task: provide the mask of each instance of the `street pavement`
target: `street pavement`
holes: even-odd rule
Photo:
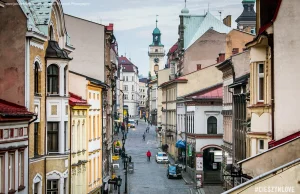
[[[132,162],[134,162],[134,174],[128,174],[128,194],[192,194],[197,192],[192,185],[188,184],[182,179],[168,179],[166,175],[167,165],[163,164],[157,164],[155,161],[155,156],[159,149],[159,141],[156,137],[155,126],[150,127],[150,132],[146,134],[146,139],[147,140],[143,141],[142,137],[146,129],[147,125],[143,120],[139,120],[139,124],[134,128],[129,129],[129,131],[125,145],[127,155],[132,157]],[[117,174],[121,176],[122,180],[121,193],[123,194],[124,192],[125,179],[123,169],[123,165],[120,165],[121,168],[119,169]],[[146,153],[149,149],[152,154],[151,161],[147,162]],[[118,193],[115,190],[114,193]]]

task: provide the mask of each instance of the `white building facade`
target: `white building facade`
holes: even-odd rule
[[[140,99],[139,88],[138,67],[134,65],[131,61],[122,55],[123,56],[119,57],[118,63],[120,70],[120,78],[123,82],[123,88],[119,88],[124,91],[124,105],[128,105],[128,115],[131,116],[135,116],[139,114],[139,103]]]

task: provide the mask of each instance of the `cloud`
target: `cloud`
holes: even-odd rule
[[[69,14],[106,25],[110,23],[114,23],[115,31],[115,35],[119,44],[119,55],[123,54],[131,57],[132,62],[136,64],[143,75],[147,75],[149,70],[148,46],[152,43],[152,32],[155,27],[155,19],[158,14],[158,26],[162,33],[162,42],[165,46],[166,53],[178,38],[179,13],[184,6],[184,0],[118,0],[61,0],[66,3],[70,2],[85,3],[89,3],[89,6],[64,6],[64,11]],[[192,14],[196,14],[203,15],[208,9],[208,5],[210,11],[215,17],[220,18],[220,14],[220,10],[222,19],[227,15],[232,15],[232,26],[236,27],[234,20],[242,13],[243,9],[241,0],[187,0],[187,6]]]

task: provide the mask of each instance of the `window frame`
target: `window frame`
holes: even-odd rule
[[[15,154],[14,152],[10,152],[8,155],[8,191],[10,191],[15,190],[14,185],[15,187]],[[12,158],[12,163],[11,161]],[[11,169],[13,170],[10,170]]]
[[[40,64],[36,61],[35,60],[34,67],[34,95],[38,95],[39,93],[39,70]]]
[[[23,186],[24,188],[24,181],[25,170],[24,166],[25,168],[24,164],[25,160],[24,150],[19,150],[18,155],[18,185],[19,187]]]
[[[207,119],[207,134],[211,134],[214,135],[218,134],[218,121],[217,117],[213,116],[209,116]],[[216,119],[213,121],[217,121],[214,123],[210,122],[211,117],[212,118]],[[216,125],[214,126],[216,127],[211,130],[210,128],[210,126],[213,126],[211,125]],[[210,129],[211,131],[210,133]],[[215,130],[215,134],[214,132]]]
[[[39,122],[35,122],[37,123],[34,123],[34,156],[38,156],[39,155],[38,152],[38,143],[39,137],[38,139],[39,135],[38,133],[39,131]],[[37,125],[37,129],[36,127]]]
[[[48,152],[59,152],[59,129],[60,131],[59,126],[59,122],[47,122],[47,148]],[[57,142],[57,150],[52,148],[50,149],[51,146],[49,146],[50,134],[53,137],[56,133],[57,135],[56,134]],[[54,124],[57,124],[57,129],[55,132],[53,129]],[[52,129],[50,132],[49,127],[51,123],[52,125]],[[52,146],[53,148],[53,145]]]
[[[264,139],[258,139],[258,152],[260,153],[264,151],[265,144]],[[261,148],[261,144],[263,147],[264,148]],[[262,141],[262,144],[261,143]]]
[[[47,194],[58,193],[59,193],[59,180],[57,179],[48,179],[46,184],[47,188]],[[57,188],[52,188],[53,187],[53,183],[51,182],[53,182],[56,181]],[[49,184],[50,182],[50,186],[51,188],[49,188]]]
[[[52,64],[47,67],[47,94],[55,95],[59,95],[60,91],[59,93],[59,86],[60,82],[59,75],[60,77],[59,68],[56,64]],[[55,67],[57,70],[57,74],[53,74],[51,73],[50,75],[50,71],[51,69],[53,73],[52,67],[53,68]],[[57,84],[53,84],[55,83],[55,78],[57,82]],[[57,90],[57,92],[53,92],[56,90]]]
[[[265,73],[264,74],[265,70],[265,64],[261,62],[260,61],[257,65],[257,102],[264,102],[265,100]],[[264,72],[260,73],[260,68],[261,64],[263,67],[263,71]],[[261,98],[261,88],[262,86],[263,95],[261,100]],[[263,83],[261,87],[260,80],[261,78],[263,81]]]
[[[6,155],[2,154],[0,156],[0,193],[4,193],[5,186],[4,181],[1,180],[5,180],[5,176],[4,178],[5,172],[5,156]]]

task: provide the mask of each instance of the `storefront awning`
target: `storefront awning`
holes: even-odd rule
[[[179,140],[177,141],[175,146],[178,148],[185,148],[186,146],[186,142],[183,140]]]

